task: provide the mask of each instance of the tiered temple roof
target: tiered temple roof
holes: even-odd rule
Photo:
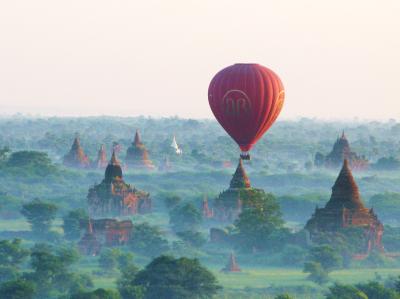
[[[249,203],[243,201],[246,194],[249,194],[254,191],[260,192],[263,190],[252,188],[250,181],[246,173],[243,163],[242,159],[240,159],[238,165],[234,174],[230,182],[229,188],[221,193],[215,200],[213,205],[215,218],[221,221],[225,221],[230,222],[235,220],[242,211],[242,206]]]
[[[344,159],[347,159],[350,165],[353,170],[365,170],[368,166],[368,161],[363,157],[358,156],[356,153],[351,151],[350,145],[348,140],[343,130],[341,137],[337,138],[332,150],[325,158],[325,162],[324,163],[326,167],[331,168],[339,168],[341,165]]]
[[[246,173],[244,168],[242,158],[241,160],[240,158],[239,163],[233,176],[230,183],[230,188],[250,188],[250,181]]]
[[[132,144],[127,150],[125,161],[128,167],[137,168],[154,169],[154,166],[152,162],[149,158],[148,152],[144,144],[142,143],[139,131],[137,129],[136,131],[134,139],[134,140]]]
[[[352,209],[366,209],[361,199],[358,187],[355,181],[350,169],[348,160],[345,159],[341,170],[332,188],[332,194],[330,199],[325,208],[332,209],[339,209],[343,208]]]
[[[114,180],[121,180],[123,176],[122,169],[120,164],[116,157],[115,151],[113,151],[111,158],[107,166],[105,171],[105,175],[104,182],[111,184]]]
[[[75,137],[74,141],[70,150],[64,157],[63,163],[67,166],[71,167],[82,168],[88,168],[90,163],[88,158],[85,154],[82,147],[81,147],[79,138]]]
[[[110,161],[105,171],[105,175],[103,181],[99,184],[89,189],[88,200],[90,214],[98,217],[115,216],[131,215],[139,213],[151,212],[151,199],[149,193],[137,189],[126,183],[123,179],[123,174],[121,166],[114,151]]]
[[[324,208],[316,208],[315,212],[307,223],[305,227],[311,234],[311,238],[316,237],[321,233],[333,233],[349,227],[359,227],[365,229],[366,245],[370,251],[373,248],[383,251],[383,247],[381,242],[383,231],[383,226],[372,209],[365,208],[360,195],[358,187],[351,172],[348,160],[345,159],[341,171],[332,188],[332,194],[330,199]]]
[[[100,150],[99,148],[97,159],[95,164],[94,167],[99,169],[103,169],[107,167],[108,163],[107,156],[106,152],[105,147],[104,145],[101,145]]]

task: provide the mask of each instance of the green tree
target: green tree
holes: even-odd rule
[[[333,233],[325,233],[321,232],[315,235],[313,238],[316,244],[320,244],[322,246],[329,246],[335,251],[342,256],[343,260],[343,266],[348,267],[351,263],[352,259],[352,255],[363,251],[367,245],[365,241],[365,233],[363,229],[359,227],[346,227],[348,228],[343,228]]]
[[[120,253],[117,258],[118,265],[118,269],[121,271],[122,271],[127,267],[134,266],[133,259],[134,259],[134,255],[130,252],[120,252]]]
[[[112,290],[107,290],[100,288],[93,291],[81,291],[70,296],[70,299],[120,299],[121,297],[116,291]]]
[[[81,227],[80,227],[82,222],[88,221],[88,216],[85,210],[83,209],[76,209],[68,212],[68,213],[63,219],[63,225],[64,235],[67,240],[76,240],[80,238],[81,234]]]
[[[0,282],[17,279],[18,275],[18,269],[21,263],[27,258],[29,254],[29,250],[22,248],[20,239],[15,239],[11,241],[9,240],[0,240]]]
[[[188,203],[175,207],[170,213],[170,223],[175,231],[183,231],[194,230],[201,224],[202,220],[202,216],[199,210],[195,207],[193,203]]]
[[[240,195],[242,200],[244,203],[244,209],[235,222],[235,226],[238,232],[236,237],[238,244],[242,249],[249,250],[257,249],[258,250],[265,250],[269,248],[272,234],[278,230],[282,229],[284,223],[282,219],[279,205],[273,195],[265,193],[261,190],[253,190],[250,192],[246,192]]]
[[[331,271],[335,269],[340,268],[342,265],[342,260],[343,262],[341,255],[331,247],[327,245],[324,245],[320,246],[316,246],[311,248],[309,252],[308,260],[312,262],[316,262],[320,264],[325,271]]]
[[[221,288],[218,284],[214,275],[201,265],[197,259],[181,258],[177,259],[167,256],[161,256],[155,259],[142,270],[137,273],[133,282],[133,286],[143,288],[145,299],[167,298],[182,299],[212,298],[217,292]]]
[[[131,265],[127,266],[122,269],[121,270],[121,274],[118,280],[117,281],[117,285],[119,292],[121,295],[123,299],[142,299],[144,296],[144,287],[135,285],[135,278],[139,270],[135,265],[131,264]]]
[[[394,288],[399,294],[400,292],[400,276],[397,276],[396,280],[395,278],[394,281]]]
[[[6,163],[7,167],[14,168],[38,175],[39,176],[46,176],[53,173],[57,168],[52,164],[51,160],[48,156],[47,153],[34,151],[18,151],[20,152],[15,152],[11,154]]]
[[[99,263],[100,268],[105,272],[113,272],[117,266],[118,264],[118,259],[120,255],[120,250],[116,248],[112,249],[103,250],[101,253],[98,261]]]
[[[57,210],[57,206],[53,204],[42,201],[38,199],[36,199],[31,202],[23,205],[21,212],[27,219],[31,226],[33,232],[39,236],[44,236],[44,234],[48,233],[50,229],[51,225],[54,220],[56,216]]]
[[[309,273],[308,279],[314,282],[319,284],[323,284],[329,281],[329,279],[328,272],[322,267],[320,263],[316,262],[305,262],[303,272],[308,273]]]
[[[326,297],[326,299],[368,299],[368,296],[364,293],[355,287],[350,285],[336,284],[329,288],[329,291]]]
[[[367,295],[368,299],[400,299],[400,294],[394,290],[393,289],[385,288],[385,286],[384,285],[380,283],[375,281],[372,281],[367,283],[361,284],[357,284],[356,287]]]
[[[129,244],[130,247],[133,251],[147,256],[154,257],[163,253],[169,250],[168,241],[164,239],[162,233],[158,227],[149,225],[148,223],[144,223],[135,225],[135,229],[131,237]]]
[[[294,299],[294,297],[293,297],[288,294],[282,294],[275,296],[275,298],[273,299]]]
[[[50,298],[67,293],[72,289],[77,289],[87,286],[83,284],[88,280],[77,273],[75,273],[70,271],[72,265],[77,261],[79,256],[76,250],[77,249],[64,247],[56,249],[46,244],[36,244],[31,251],[31,267],[33,271],[31,272],[24,273],[24,278],[32,282],[36,285],[37,295],[38,298]]]
[[[45,152],[29,151],[18,151],[20,152],[16,152],[12,153],[7,162],[8,166],[18,167],[35,166],[33,167],[44,166],[48,166],[52,164],[51,160]]]
[[[71,294],[77,293],[83,290],[90,289],[94,287],[94,284],[90,275],[85,273],[67,273],[66,275],[66,279],[70,282],[68,286],[68,293]]]
[[[29,250],[22,248],[20,239],[13,239],[12,241],[8,240],[1,240],[0,243],[0,265],[5,266],[9,266],[16,267],[22,263],[28,256],[29,254]]]
[[[328,275],[331,271],[340,267],[343,265],[343,260],[340,254],[331,247],[327,245],[323,245],[321,246],[317,246],[310,249],[308,257],[303,270],[306,273],[310,273],[308,279],[320,284],[326,283],[329,279]]]
[[[0,285],[0,298],[9,299],[31,299],[34,297],[35,291],[35,287],[33,283],[22,279],[18,279],[16,280],[8,281]]]
[[[17,269],[14,267],[10,266],[6,266],[0,265],[0,283],[7,282],[5,281],[15,280],[19,277],[19,273]]]

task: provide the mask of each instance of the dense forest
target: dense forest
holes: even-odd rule
[[[360,235],[358,231],[342,232],[318,246],[310,246],[303,228],[317,207],[324,207],[341,168],[326,168],[315,162],[317,153],[327,155],[340,135],[345,132],[352,150],[369,161],[367,170],[353,172],[364,203],[376,213],[385,227],[383,243],[388,252],[400,252],[399,222],[400,204],[400,123],[393,120],[382,122],[353,121],[349,122],[304,119],[277,122],[252,150],[250,161],[245,161],[244,166],[252,186],[264,190],[254,195],[253,202],[260,210],[244,210],[236,221],[227,224],[205,217],[202,205],[205,198],[212,208],[215,198],[228,188],[238,163],[239,151],[236,145],[215,121],[172,118],[129,118],[107,117],[67,118],[43,118],[15,116],[0,119],[0,238],[0,258],[3,262],[0,267],[1,294],[8,294],[18,288],[27,297],[3,297],[13,298],[165,298],[148,286],[157,281],[153,274],[171,268],[165,283],[176,282],[179,287],[163,290],[170,293],[182,288],[182,293],[171,293],[169,298],[290,298],[358,298],[400,298],[400,281],[397,277],[398,260],[375,252],[363,261],[348,260],[348,256],[358,251],[345,242]],[[79,169],[63,166],[63,159],[77,136],[85,153],[93,163],[96,159],[99,148],[104,143],[108,160],[115,149],[119,160],[124,166],[125,152],[134,139],[136,129],[140,131],[142,140],[155,167],[151,170],[122,167],[124,181],[151,194],[152,213],[123,217],[132,221],[136,233],[126,246],[105,248],[95,257],[81,255],[75,248],[84,231],[81,224],[88,221],[87,190],[104,179],[104,170],[93,167]],[[183,269],[198,273],[198,285],[207,284],[204,293],[179,285],[186,275]],[[233,251],[243,272],[230,274],[220,273]],[[223,245],[210,242],[210,231],[213,227],[228,236]],[[177,155],[171,145],[174,136],[183,153]],[[285,284],[268,275],[268,271],[289,281]],[[167,158],[171,167],[167,171],[163,167]],[[343,274],[353,276],[351,280],[341,279]],[[183,272],[172,274],[181,267]]]

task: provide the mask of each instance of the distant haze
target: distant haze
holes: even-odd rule
[[[288,118],[301,116],[325,118],[371,118],[375,119],[400,118],[400,1],[339,0],[335,1],[307,0],[260,0],[157,0],[71,0],[67,1],[45,0],[5,0],[0,3],[0,115],[14,113],[52,115],[113,115],[130,116],[143,115],[212,118],[207,99],[207,89],[210,80],[219,69],[237,62],[256,62],[271,68],[279,74],[286,88],[286,101],[281,117]]]

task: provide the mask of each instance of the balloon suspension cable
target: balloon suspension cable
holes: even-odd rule
[[[249,152],[245,151],[242,151],[240,155],[240,158],[243,160],[249,160],[251,159],[250,156]]]

